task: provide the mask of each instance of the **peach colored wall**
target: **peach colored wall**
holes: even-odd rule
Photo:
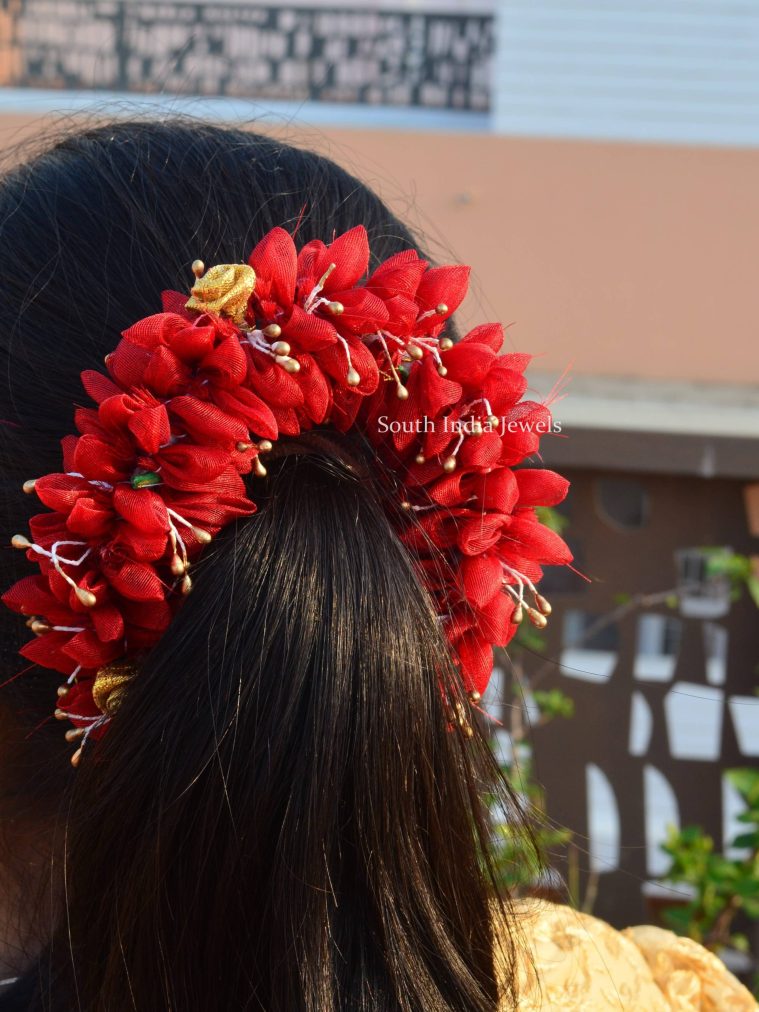
[[[435,255],[471,263],[474,269],[473,289],[463,316],[514,322],[509,331],[512,346],[540,354],[536,367],[558,370],[571,363],[575,372],[689,380],[752,383],[759,377],[759,150],[715,149],[529,140],[482,135],[441,135],[363,130],[321,130],[278,127],[273,130],[280,138],[319,147],[372,185],[425,236]],[[0,146],[39,124],[26,117],[0,117]]]

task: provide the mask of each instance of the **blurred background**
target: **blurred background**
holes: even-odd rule
[[[524,630],[499,664],[486,704],[501,762],[538,811],[554,872],[536,879],[521,866],[502,825],[503,877],[524,890],[564,897],[618,925],[661,920],[713,947],[747,980],[755,973],[759,931],[759,341],[759,5],[745,0],[398,0],[369,4],[314,0],[268,5],[235,0],[4,0],[0,5],[0,147],[6,150],[64,116],[178,112],[249,124],[330,154],[378,191],[412,225],[435,258],[472,264],[474,283],[461,323],[493,319],[508,324],[508,348],[535,353],[531,377],[534,397],[551,399],[561,433],[544,438],[543,461],[572,478],[570,499],[544,519],[563,531],[575,552],[578,571],[549,572],[544,585],[555,612],[545,632]]]

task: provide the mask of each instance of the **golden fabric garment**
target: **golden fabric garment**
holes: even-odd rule
[[[521,933],[524,947],[519,974],[520,1012],[718,1012],[757,1012],[759,1005],[718,958],[694,942],[662,929],[646,926],[617,931],[603,921],[570,908],[541,901],[527,901],[517,906],[517,931]]]

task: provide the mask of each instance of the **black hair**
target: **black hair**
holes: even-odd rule
[[[258,513],[225,529],[199,563],[193,592],[133,683],[105,738],[72,773],[60,726],[45,721],[56,689],[48,671],[16,675],[23,624],[3,613],[4,751],[0,804],[20,824],[49,826],[51,867],[43,916],[34,922],[45,946],[34,967],[35,1009],[311,1012],[486,1012],[515,1004],[515,948],[505,919],[506,899],[493,893],[485,788],[511,803],[480,729],[470,739],[450,727],[439,686],[457,686],[457,674],[412,558],[393,532],[384,486],[362,465],[364,446],[343,441],[331,452],[313,448],[273,460],[267,480],[255,484]],[[5,531],[21,530],[32,505],[19,493],[22,480],[60,469],[59,439],[72,430],[73,406],[87,402],[78,377],[84,368],[98,368],[124,328],[160,307],[161,289],[187,289],[191,261],[240,262],[270,227],[297,228],[299,241],[330,238],[360,222],[367,228],[374,262],[418,244],[373,192],[329,160],[257,133],[183,121],[123,121],[69,133],[6,175],[0,186],[0,397],[0,444]],[[28,569],[10,549],[1,558],[3,587]]]

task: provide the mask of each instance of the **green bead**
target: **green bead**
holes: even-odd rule
[[[161,483],[161,479],[159,473],[148,471],[134,473],[130,480],[131,487],[136,490],[157,485]]]

